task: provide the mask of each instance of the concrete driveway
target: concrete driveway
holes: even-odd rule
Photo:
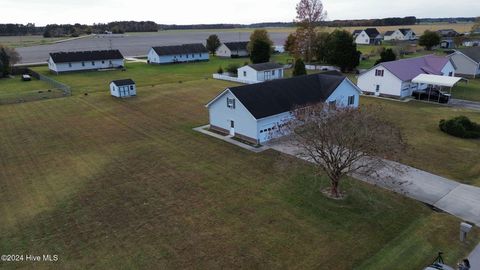
[[[467,100],[455,99],[451,99],[448,104],[450,106],[460,108],[471,109],[476,110],[480,110],[480,102],[471,101]]]
[[[451,214],[465,221],[471,222],[480,227],[480,188],[464,184],[424,171],[405,165],[389,161],[392,166],[383,168],[377,172],[378,176],[371,176],[359,174],[351,175],[355,178],[391,190],[435,207]],[[293,146],[282,141],[275,141],[268,144],[269,147],[283,153],[297,157],[309,161],[308,159],[299,156],[300,149]]]

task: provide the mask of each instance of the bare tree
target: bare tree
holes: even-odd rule
[[[316,33],[315,32],[316,27],[320,26],[320,22],[324,20],[327,16],[327,12],[323,10],[325,9],[321,0],[300,0],[296,7],[297,14],[296,21],[298,26],[297,31],[297,37],[298,47],[303,48],[304,56],[307,61],[310,61],[312,57],[312,49]]]
[[[337,198],[342,197],[339,186],[341,181],[345,176],[357,173],[366,176],[375,176],[382,168],[395,166],[389,160],[396,160],[405,150],[406,144],[399,129],[391,123],[381,118],[381,107],[342,108],[322,103],[294,110],[291,120],[282,124],[279,132],[287,134],[286,138],[287,142],[296,148],[301,157],[310,161],[321,171],[326,173],[330,181],[330,196]]]

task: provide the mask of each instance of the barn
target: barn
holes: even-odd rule
[[[65,52],[60,52],[50,53],[50,57],[48,61],[48,66],[51,71],[56,73],[91,70],[95,70],[119,68],[124,68],[124,58],[119,50],[99,50],[97,51],[87,51]]]
[[[136,86],[135,82],[131,79],[123,79],[119,80],[115,80],[110,83],[110,91],[111,95],[116,97],[123,98],[129,97],[136,96]]]

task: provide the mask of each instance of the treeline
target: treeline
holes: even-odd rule
[[[413,25],[417,23],[417,18],[413,16],[409,16],[403,18],[397,17],[378,19],[351,20],[337,20],[324,22],[324,25],[332,27],[340,27],[363,26],[382,26]]]
[[[121,34],[127,32],[154,32],[158,31],[158,26],[155,22],[151,21],[118,21],[116,22],[112,22],[105,24],[93,24],[92,26],[86,25],[77,24],[71,25],[69,24],[61,25],[54,24],[45,26],[44,37],[63,37],[67,36],[76,37],[81,35],[90,34],[98,34],[107,32],[111,32],[115,34]]]
[[[10,36],[29,35],[35,35],[42,34],[45,28],[41,27],[36,27],[34,23],[29,23],[25,25],[21,24],[0,24],[0,36]]]

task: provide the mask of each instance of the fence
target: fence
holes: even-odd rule
[[[240,83],[246,84],[250,84],[259,83],[259,81],[255,81],[249,80],[240,79],[237,77],[233,77],[228,75],[218,74],[213,74],[213,78],[215,79],[222,80],[230,81]]]
[[[16,91],[5,91],[9,89],[1,89],[5,90],[3,94],[0,90],[0,105],[7,104],[20,103],[32,101],[71,96],[71,88],[67,85],[59,82],[55,80],[44,75],[38,73],[34,71],[29,68],[23,67],[18,67],[13,69],[12,70],[11,75],[20,75],[27,74],[34,78],[42,81],[47,83],[52,89],[42,89],[23,91],[17,91],[17,89],[13,89]]]

